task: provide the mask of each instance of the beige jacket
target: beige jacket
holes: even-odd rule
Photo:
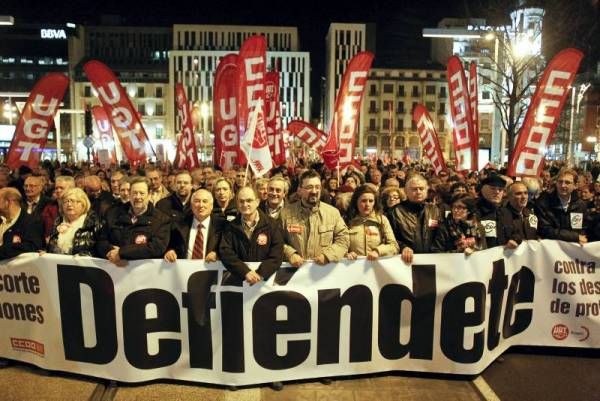
[[[354,252],[360,256],[365,256],[369,250],[377,250],[380,256],[389,256],[398,254],[399,247],[388,219],[382,215],[372,215],[366,218],[358,216],[352,219],[349,224],[349,234],[350,242],[349,251]]]
[[[284,253],[287,262],[293,254],[297,253],[305,259],[311,259],[323,253],[329,262],[336,262],[342,259],[347,252],[349,243],[348,229],[339,212],[336,208],[323,202],[313,208],[304,205],[302,200],[291,204],[287,204],[281,212],[280,217],[283,225],[285,242]]]

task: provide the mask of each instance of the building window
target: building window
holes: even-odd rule
[[[442,132],[445,130],[445,123],[444,119],[439,119],[438,129],[441,133]]]
[[[426,102],[426,107],[429,112],[434,112],[435,110],[435,102]]]
[[[444,86],[440,88],[440,95],[439,93],[440,98],[446,98],[447,94],[446,96],[446,86],[445,88]]]
[[[137,97],[145,97],[145,88],[143,86],[139,86],[137,89]]]
[[[404,129],[404,119],[398,119],[397,122],[397,131],[403,131]]]
[[[141,103],[139,104],[138,105],[138,111],[142,116],[147,114],[146,113],[145,104]]]
[[[369,112],[372,113],[376,113],[377,111],[376,101],[370,101],[369,106]]]
[[[386,93],[393,93],[393,84],[384,84],[383,87],[383,92]]]
[[[392,111],[393,107],[393,102],[391,101],[383,101],[383,110],[387,112]]]
[[[377,88],[375,84],[371,84],[373,85],[370,85],[370,90],[369,94],[372,96],[378,95],[377,94]]]
[[[411,130],[415,131],[417,130],[417,126],[414,120],[412,120],[411,123]]]
[[[373,131],[376,130],[376,120],[374,119],[370,119],[369,122],[369,130]]]
[[[405,112],[404,106],[404,102],[398,102],[398,106],[397,111],[398,114],[404,114]]]
[[[490,98],[490,92],[486,91],[483,91],[482,94],[482,99],[489,100]]]
[[[375,136],[368,136],[367,139],[367,147],[377,147],[377,137]]]
[[[405,90],[404,85],[399,85],[398,90],[398,96],[404,97],[405,95]]]
[[[164,115],[163,105],[161,104],[157,104],[156,106],[156,110],[155,114],[158,116],[160,116]]]
[[[445,103],[440,103],[438,112],[440,113],[438,114],[445,114]]]
[[[489,119],[485,118],[480,120],[480,125],[481,131],[489,131],[490,128]]]
[[[415,97],[419,97],[420,95],[419,91],[419,87],[417,86],[413,86],[412,89],[412,96]]]
[[[386,135],[381,137],[381,147],[384,148],[389,148],[390,146],[390,136]]]
[[[383,129],[386,130],[390,130],[390,119],[386,118],[384,118],[383,121]]]
[[[435,90],[435,86],[433,85],[427,85],[426,88],[426,94],[429,95],[435,95],[436,91]]]
[[[84,88],[84,97],[92,97],[92,95],[91,86],[87,85],[85,85]]]
[[[155,129],[155,135],[156,139],[162,139],[164,134],[163,128],[161,125],[157,125]]]
[[[160,98],[164,97],[163,96],[163,88],[161,87],[156,87],[155,92],[155,97]]]

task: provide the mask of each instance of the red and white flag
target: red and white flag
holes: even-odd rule
[[[219,166],[225,171],[233,169],[235,165],[241,164],[240,159],[242,157],[240,147],[240,134],[238,124],[238,110],[237,106],[238,88],[238,55],[234,54],[227,54],[220,61],[215,74],[213,101],[215,139],[215,144],[214,163]]]
[[[287,129],[292,137],[296,138],[319,154],[321,154],[326,141],[326,134],[322,131],[304,121],[294,120],[288,124]]]
[[[101,149],[107,150],[109,157],[109,163],[116,164],[117,160],[114,139],[111,125],[107,114],[103,107],[99,106],[93,106],[91,110],[93,118],[96,124],[99,134]]]
[[[340,170],[344,170],[351,165],[354,154],[355,143],[355,139],[358,134],[358,123],[361,103],[369,72],[374,56],[371,52],[360,52],[351,59],[344,73],[341,85],[336,100],[334,112],[334,119],[332,119],[331,128],[324,150],[329,155],[325,161],[328,168],[334,168],[339,165]]]
[[[271,155],[268,145],[268,141],[265,123],[265,118],[262,98],[259,99],[254,108],[253,113],[250,117],[249,125],[245,135],[242,139],[240,146],[250,166],[257,177],[261,177],[267,173],[273,168]]]
[[[469,94],[471,111],[473,136],[474,140],[472,141],[473,169],[478,170],[479,135],[478,114],[478,87],[477,64],[475,61],[471,61],[469,68]]]
[[[145,162],[148,156],[154,153],[148,137],[138,116],[138,112],[134,107],[125,90],[118,79],[110,69],[104,64],[96,60],[93,60],[86,63],[83,68],[90,81],[96,90],[103,107],[110,119],[125,154],[129,161],[133,163],[138,163]]]
[[[519,133],[517,142],[509,161],[507,175],[512,176],[540,176],[543,168],[544,152],[550,144],[556,128],[571,85],[574,80],[583,56],[582,52],[573,48],[568,48],[559,52],[550,62],[546,68],[533,96],[522,127]]]
[[[275,71],[266,72],[265,83],[265,101],[266,125],[269,147],[273,161],[273,166],[278,166],[286,162],[284,142],[282,131],[279,104],[279,73]]]
[[[456,167],[456,171],[470,171],[477,170],[477,166],[474,162],[474,148],[476,145],[473,130],[472,116],[467,82],[461,59],[455,55],[449,58],[447,69],[447,75],[453,124],[453,140],[455,153]]]
[[[238,69],[238,95],[237,102],[239,131],[242,138],[249,132],[249,124],[251,116],[255,113],[255,109],[259,100],[262,104],[263,109],[262,112],[264,117],[265,84],[266,66],[266,40],[264,36],[257,35],[252,36],[245,40],[241,47],[237,61]],[[245,164],[247,160],[240,160],[241,163]]]
[[[69,85],[69,80],[63,73],[49,73],[40,79],[33,87],[16,126],[9,150],[6,156],[5,162],[11,169],[15,169],[22,165],[32,168],[39,164],[41,153],[47,142],[48,133],[54,124],[54,118],[59,108],[65,93]]]
[[[178,82],[175,89],[176,100],[178,115],[181,119],[182,129],[182,134],[180,140],[181,146],[178,145],[178,168],[182,169],[185,168],[189,170],[199,167],[199,163],[197,153],[193,126],[189,106],[183,85]]]
[[[413,121],[416,123],[425,156],[429,159],[434,169],[436,175],[447,169],[436,131],[432,120],[425,106],[419,104],[414,108],[413,115]]]

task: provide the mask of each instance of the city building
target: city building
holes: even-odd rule
[[[507,76],[524,90],[525,94],[514,101],[514,108],[526,108],[535,89],[536,78],[543,68],[545,59],[541,56],[542,44],[542,34],[544,10],[535,2],[519,0],[516,7],[509,12],[510,25],[488,25],[485,19],[475,18],[470,19],[446,18],[440,21],[437,28],[427,28],[423,30],[423,36],[432,38],[431,55],[433,60],[445,65],[449,57],[453,55],[460,56],[466,67],[472,60],[478,64],[478,71],[480,138],[480,148],[490,148],[490,160],[495,163],[507,162],[506,131],[504,127],[499,101],[506,103],[508,90],[505,81]],[[535,60],[529,68],[523,69],[516,68],[522,73],[519,77],[511,77],[511,65],[527,59]],[[519,127],[524,117],[524,112],[516,122]],[[491,130],[491,137],[487,137],[486,130]]]
[[[0,154],[4,155],[8,151],[20,114],[35,83],[47,73],[56,72],[68,73],[68,38],[75,34],[74,24],[55,24],[33,23],[8,16],[6,23],[0,24],[0,90]],[[54,131],[49,134],[47,146],[43,153],[41,158],[54,158],[56,150],[55,135]],[[63,100],[63,107],[71,104],[68,92]],[[64,129],[68,129],[68,124],[61,124]]]
[[[168,56],[172,41],[172,29],[163,27],[82,26],[78,26],[77,34],[69,39],[69,68],[71,79],[70,91],[73,111],[81,111],[90,106],[101,104],[83,70],[83,66],[88,60],[97,59],[112,69],[127,92],[138,112],[147,135],[158,158],[167,157],[167,151],[172,148],[174,107],[173,98],[169,97]],[[87,149],[82,141],[85,136],[83,118],[73,118],[71,132],[76,134],[64,140],[62,144],[66,156],[74,152],[79,160],[87,158]]]
[[[182,83],[186,91],[188,101],[195,110],[203,108],[209,112],[201,115],[197,129],[197,143],[200,147],[202,159],[209,160],[212,156],[214,137],[211,131],[212,123],[212,106],[214,77],[219,61],[226,54],[238,52],[244,40],[253,35],[261,34],[265,36],[267,41],[267,69],[280,71],[280,107],[283,126],[293,119],[310,121],[310,54],[299,50],[297,27],[246,26],[181,25],[173,25],[173,49],[169,54],[169,89],[171,98],[176,83]],[[175,133],[180,132],[181,128],[179,120],[175,119]]]
[[[416,125],[412,119],[412,113],[415,106],[420,103],[426,106],[437,130],[441,148],[447,161],[453,156],[452,145],[450,110],[448,103],[448,93],[445,67],[438,65],[422,66],[422,68],[374,68],[370,71],[361,112],[360,136],[357,151],[367,155],[375,153],[379,157],[386,155],[400,159],[407,153],[414,161],[422,157],[422,147]]]

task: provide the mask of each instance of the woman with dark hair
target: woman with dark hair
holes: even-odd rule
[[[398,254],[399,248],[392,229],[388,219],[382,214],[380,205],[378,201],[378,193],[372,185],[366,184],[358,187],[352,196],[347,214],[347,218],[349,230],[350,244],[346,257],[353,260],[360,256],[365,256],[370,260],[375,260],[381,256],[389,256]]]
[[[451,212],[445,219],[441,225],[431,247],[433,252],[464,252],[467,256],[478,250],[486,249],[485,231],[475,214],[475,200],[467,194],[457,194],[451,198]]]

